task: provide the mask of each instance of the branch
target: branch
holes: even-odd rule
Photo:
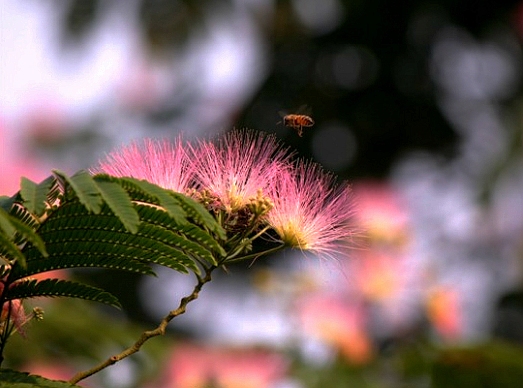
[[[217,267],[211,267],[206,269],[204,277],[197,276],[198,282],[195,286],[191,294],[182,298],[177,309],[171,311],[166,315],[155,329],[143,332],[138,340],[134,344],[118,354],[113,356],[96,366],[86,371],[78,373],[69,380],[69,383],[73,385],[86,378],[106,368],[139,351],[143,344],[151,338],[165,334],[166,328],[170,321],[181,314],[185,313],[188,303],[198,298],[199,294],[204,284],[211,281],[211,273]]]

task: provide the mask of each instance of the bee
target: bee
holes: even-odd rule
[[[303,114],[286,114],[279,112],[283,117],[282,122],[283,120],[283,125],[291,128],[295,129],[300,137],[302,136],[304,127],[309,127],[313,126],[315,122],[310,116]],[[301,107],[298,111],[302,111]]]

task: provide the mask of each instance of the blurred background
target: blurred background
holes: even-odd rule
[[[356,249],[350,262],[319,262],[294,252],[229,268],[229,273],[220,273],[183,317],[174,321],[168,336],[150,341],[141,353],[84,382],[89,387],[213,387],[286,388],[331,387],[516,387],[523,380],[523,1],[249,0],[3,0],[0,4],[0,195],[11,195],[18,190],[21,175],[39,182],[54,168],[70,173],[92,166],[111,149],[143,137],[173,138],[183,131],[186,137],[209,137],[244,127],[267,131],[352,184],[358,205],[354,216],[365,233],[365,249]],[[130,345],[142,329],[150,328],[191,290],[195,279],[159,269],[157,278],[144,279],[134,275],[84,271],[61,276],[86,278],[120,296],[125,307],[121,313],[73,300],[37,301],[46,311],[44,322],[31,324],[25,336],[9,342],[4,365],[63,380]],[[308,113],[317,123],[301,136],[281,124],[281,113]]]

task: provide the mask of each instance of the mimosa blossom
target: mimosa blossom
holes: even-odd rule
[[[29,318],[26,314],[22,304],[20,300],[12,300],[14,301],[5,302],[2,308],[0,319],[0,326],[3,330],[4,323],[8,320],[13,324],[16,330],[22,333],[22,326],[27,322]]]
[[[252,131],[233,131],[217,141],[200,141],[196,147],[192,147],[190,154],[195,174],[197,190],[206,192],[219,201],[219,206],[223,207],[227,212],[235,212],[246,207],[252,199],[264,194],[273,186],[275,180],[284,169],[288,168],[290,155],[287,149],[283,148],[274,136]]]
[[[187,194],[199,201],[218,218],[226,230],[234,233],[265,226],[273,229],[285,245],[329,257],[344,251],[344,245],[348,245],[353,232],[351,192],[347,184],[337,185],[333,176],[323,171],[319,165],[301,161],[294,164],[291,159],[292,153],[279,142],[275,136],[248,130],[235,130],[214,141],[204,140],[194,144],[182,143],[180,137],[173,143],[147,140],[141,145],[135,143],[111,154],[93,172],[101,172],[117,176],[127,176],[148,181],[162,187]]]
[[[192,177],[189,161],[183,147],[183,143],[180,136],[172,142],[167,140],[160,140],[144,139],[143,143],[135,142],[129,145],[109,154],[106,159],[101,162],[98,167],[92,170],[93,173],[104,173],[118,177],[132,177],[138,179],[143,179],[167,189],[182,193],[186,192]]]
[[[0,314],[0,333],[7,329],[6,323],[13,326],[19,333],[24,334],[22,327],[31,318],[26,313],[22,303],[19,299],[7,301],[3,304]],[[0,281],[0,295],[4,290],[4,283]]]
[[[322,256],[332,256],[343,251],[344,246],[348,245],[354,231],[351,221],[353,211],[350,187],[346,184],[336,185],[333,176],[324,172],[319,165],[300,161],[293,170],[288,169],[279,174],[270,194],[275,207],[267,214],[267,221],[276,232],[281,240],[289,246],[312,252]]]

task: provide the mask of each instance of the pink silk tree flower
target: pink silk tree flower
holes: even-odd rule
[[[9,325],[10,326],[23,335],[24,333],[22,326],[27,323],[30,318],[26,313],[24,307],[20,299],[16,299],[14,300],[6,301],[1,308],[0,315],[0,333],[3,337],[4,333],[2,332],[7,329]],[[0,281],[0,293],[3,293],[4,289],[4,285],[3,281]],[[6,324],[7,321],[10,324]]]
[[[222,207],[227,213],[236,212],[245,208],[253,199],[266,194],[280,172],[290,166],[289,159],[291,155],[285,147],[284,149],[274,136],[254,131],[244,130],[234,130],[216,141],[202,141],[190,149],[190,156],[195,174],[196,189],[209,195],[216,200],[216,206]]]
[[[339,253],[343,254],[350,244],[350,240],[354,233],[354,228],[352,223],[353,207],[350,187],[345,183],[337,185],[332,175],[324,172],[320,166],[311,162],[299,161],[294,169],[290,169],[280,172],[270,194],[274,207],[267,215],[267,220],[270,226],[275,230],[282,242],[291,247],[314,253],[320,256],[334,257]]]
[[[25,312],[24,308],[20,300],[13,300],[4,303],[1,313],[0,318],[0,327],[5,327],[4,323],[7,319],[13,324],[15,329],[21,334],[23,335],[24,333],[22,326],[28,321],[29,317]]]
[[[106,158],[98,164],[100,165],[90,171],[93,173],[104,173],[118,177],[130,177],[138,179],[143,179],[167,189],[182,193],[186,193],[192,178],[192,172],[189,161],[183,147],[182,138],[178,137],[174,141],[145,139],[141,143],[135,142],[127,146],[108,154]]]

